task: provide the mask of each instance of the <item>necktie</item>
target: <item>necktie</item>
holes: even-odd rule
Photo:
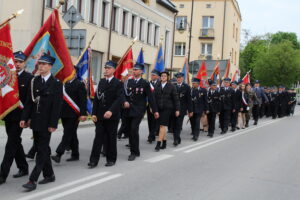
[[[45,82],[44,78],[42,78],[42,79],[42,83],[44,86]]]

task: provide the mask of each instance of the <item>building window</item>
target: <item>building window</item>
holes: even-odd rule
[[[103,53],[96,51],[92,51],[92,68],[93,80],[96,85],[99,81],[100,81],[102,72],[102,67]]]
[[[88,22],[96,24],[96,11],[95,0],[90,0],[90,21]]]
[[[108,10],[108,3],[104,1],[102,3],[102,11],[101,22],[101,26],[107,28],[108,26],[107,27],[108,22],[107,24]]]
[[[185,43],[175,43],[175,56],[185,56],[185,50],[186,46],[185,48]]]
[[[51,8],[53,8],[53,0],[47,0],[46,3],[46,7]]]
[[[208,60],[212,60],[212,44],[210,43],[204,43],[202,44],[201,53],[202,55],[206,56],[207,61]]]
[[[152,31],[152,23],[148,22],[147,33],[147,43],[151,45]]]
[[[180,4],[179,7],[180,8],[184,8],[184,4]]]
[[[123,11],[123,13],[122,18],[123,16],[122,21],[122,34],[124,35],[128,35],[128,29],[127,31],[128,27],[127,29],[128,25],[128,12],[127,11]]]
[[[235,30],[236,32],[235,28],[235,24],[233,24],[233,39],[235,36]]]
[[[131,20],[131,37],[134,38],[136,37],[136,21],[137,17],[134,15],[132,15]]]
[[[237,62],[236,63],[237,57],[237,52],[235,50],[235,55],[234,62],[235,66]]]
[[[234,54],[233,56],[234,52],[234,49],[232,47],[231,56],[231,61],[233,64],[233,58]]]
[[[209,29],[214,27],[214,16],[204,16],[202,20],[203,21],[202,26],[202,28],[206,28]]]
[[[118,30],[118,7],[113,7],[113,11],[112,26],[112,30],[117,32]]]
[[[185,30],[187,25],[187,17],[185,16],[180,16],[176,17],[176,29],[179,30]]]
[[[238,40],[238,28],[236,28],[236,43]]]
[[[77,0],[77,8],[78,12],[82,14],[82,0]]]
[[[159,45],[159,26],[155,26],[154,33],[154,45],[157,46]]]
[[[140,24],[139,31],[139,39],[140,41],[144,41],[144,34],[145,26],[144,28],[145,24],[145,20],[144,19],[140,19],[140,21],[139,26]]]

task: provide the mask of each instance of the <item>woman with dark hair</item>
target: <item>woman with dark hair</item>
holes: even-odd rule
[[[157,104],[159,115],[159,135],[155,149],[157,152],[161,149],[165,149],[167,144],[167,125],[168,127],[170,117],[173,111],[175,110],[175,114],[177,118],[181,112],[179,112],[180,108],[180,104],[176,89],[176,87],[168,81],[169,73],[164,71],[160,73],[161,81],[155,88],[155,99]]]
[[[242,105],[241,109],[242,107],[241,116],[242,126],[239,128],[245,129],[246,123],[246,117],[249,112],[250,108],[249,105],[250,107],[249,103],[250,99],[249,99],[250,97],[249,92],[246,91],[246,86],[245,84],[241,84],[240,87],[240,89],[242,93]]]

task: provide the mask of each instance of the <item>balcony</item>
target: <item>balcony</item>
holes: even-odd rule
[[[216,38],[214,36],[214,29],[212,28],[202,28],[204,29],[200,29],[200,34],[199,39],[212,39]]]

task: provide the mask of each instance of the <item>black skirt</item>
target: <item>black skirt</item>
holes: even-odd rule
[[[158,122],[159,120],[159,125],[163,126],[167,126],[169,125],[169,121],[172,113],[172,110],[166,109],[159,109],[159,117]]]

